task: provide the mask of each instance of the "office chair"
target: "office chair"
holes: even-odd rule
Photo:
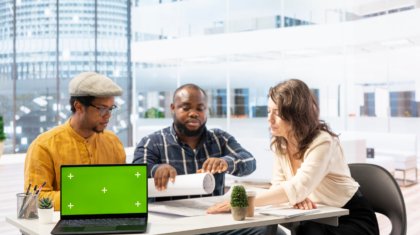
[[[392,225],[392,229],[389,235],[406,235],[407,231],[407,218],[405,205],[403,196],[397,183],[393,176],[386,170],[382,167],[377,165],[365,163],[353,163],[349,165],[352,177],[360,184],[360,190],[366,199],[370,202],[373,207],[374,211],[382,214],[388,217]]]

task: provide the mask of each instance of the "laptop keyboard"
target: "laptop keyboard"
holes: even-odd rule
[[[112,227],[119,226],[141,226],[145,224],[145,219],[143,218],[111,218],[113,219],[108,218],[105,218],[101,219],[84,219],[66,220],[62,221],[62,222],[64,226],[81,227],[97,227],[95,226],[103,227],[114,226]]]
[[[51,233],[55,235],[64,235],[87,234],[112,234],[119,233],[117,234],[130,233],[137,233],[144,232],[146,228],[147,222],[146,218],[104,218],[102,219],[74,219],[60,220],[54,228]]]

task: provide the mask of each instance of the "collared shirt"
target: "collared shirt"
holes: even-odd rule
[[[55,210],[60,210],[60,185],[61,180],[60,173],[60,168],[62,164],[124,164],[126,160],[125,152],[122,144],[118,137],[110,131],[106,130],[101,133],[95,133],[90,137],[86,139],[78,134],[70,125],[70,119],[64,124],[56,127],[38,136],[31,144],[27,152],[25,161],[24,180],[24,189],[26,189],[30,183],[32,188],[36,185],[40,186],[43,182],[47,182],[40,193],[40,197],[47,196],[53,198]]]
[[[233,136],[219,129],[205,130],[197,148],[193,149],[181,141],[177,136],[173,126],[170,126],[145,137],[140,141],[135,150],[133,163],[148,163],[148,177],[153,177],[156,170],[160,164],[169,164],[175,168],[178,175],[191,174],[195,173],[202,168],[203,163],[209,158],[223,158],[228,164],[227,172],[214,174],[216,187],[212,195],[224,195],[224,177],[226,173],[236,176],[243,176],[251,174],[256,168],[256,162],[253,156],[238,143]]]

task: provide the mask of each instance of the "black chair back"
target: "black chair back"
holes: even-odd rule
[[[404,199],[398,184],[392,175],[387,170],[380,166],[372,164],[362,163],[353,163],[349,165],[352,177],[360,184],[360,190],[364,196],[370,202],[373,207],[374,211],[382,214],[388,217],[392,225],[392,229],[390,235],[406,235],[407,231],[407,222],[406,209]]]

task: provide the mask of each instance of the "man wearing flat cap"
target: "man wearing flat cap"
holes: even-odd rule
[[[55,211],[60,209],[60,166],[66,164],[124,164],[126,161],[126,155],[122,144],[118,137],[110,131],[105,129],[109,121],[112,111],[117,107],[114,103],[114,96],[118,96],[122,95],[122,89],[108,77],[94,72],[85,72],[76,76],[70,81],[69,86],[70,103],[72,114],[69,120],[65,123],[39,135],[31,144],[26,155],[24,174],[24,190],[31,184],[32,186],[45,184],[40,193],[40,197],[48,196],[53,198]]]

